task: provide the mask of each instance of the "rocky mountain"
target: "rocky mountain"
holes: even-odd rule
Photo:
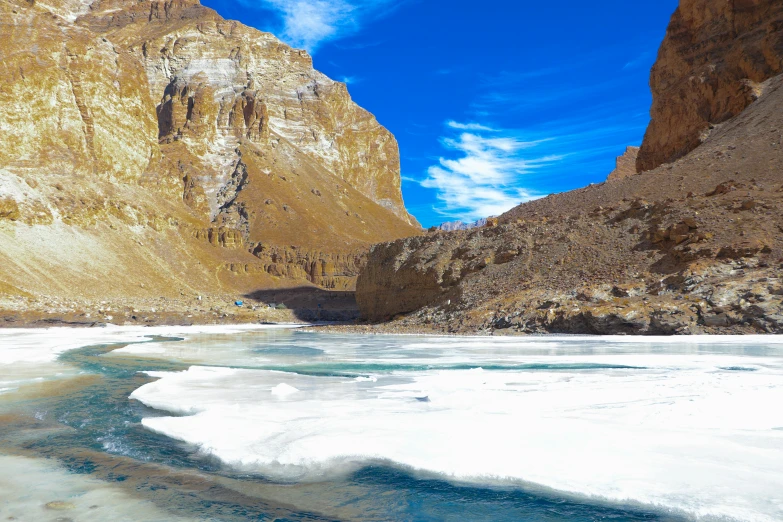
[[[673,15],[651,75],[650,83],[653,95],[651,118],[637,161],[637,171],[643,172],[678,159],[698,146],[714,127],[739,114],[759,96],[761,83],[783,72],[783,3],[775,0],[681,0],[680,5]]]
[[[196,295],[243,295],[262,289],[297,286],[316,286],[332,290],[351,290],[370,244],[420,233],[420,227],[406,211],[401,196],[398,146],[393,136],[369,113],[352,102],[346,87],[314,70],[309,54],[284,45],[273,36],[224,19],[195,0],[0,0],[3,34],[0,55],[0,309],[52,308],[54,300],[74,311],[88,302],[117,299],[191,299]]]
[[[370,321],[392,320],[384,330],[424,329],[453,332],[533,333],[537,332],[658,334],[783,332],[783,75],[773,76],[783,56],[783,26],[777,21],[783,2],[773,0],[733,2],[682,0],[653,71],[653,119],[638,160],[646,172],[523,204],[500,217],[498,225],[466,231],[433,233],[374,246],[357,284],[357,298],[364,317]],[[733,86],[752,86],[753,99],[726,95]],[[689,75],[700,60],[712,75],[681,78],[674,73]],[[733,32],[723,31],[727,16]]]

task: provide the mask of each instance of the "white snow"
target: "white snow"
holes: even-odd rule
[[[299,392],[298,389],[285,383],[281,383],[272,388],[271,391],[272,394],[280,397],[285,397]]]
[[[231,334],[259,330],[294,328],[301,325],[249,325],[162,326],[155,327],[135,326],[109,326],[102,328],[74,328],[64,327],[17,329],[0,329],[0,365],[22,362],[34,363],[54,361],[58,355],[66,351],[95,344],[122,343],[133,343],[147,341],[153,336],[177,336],[186,338],[201,334]]]
[[[418,472],[433,473],[455,480],[482,483],[529,484],[609,500],[650,504],[699,518],[722,517],[745,521],[783,520],[783,429],[783,362],[779,337],[758,338],[750,356],[708,352],[732,346],[753,346],[753,339],[721,338],[641,340],[612,338],[609,349],[598,350],[596,338],[585,338],[584,355],[575,352],[576,338],[546,338],[521,340],[430,338],[394,338],[375,341],[356,336],[353,347],[336,338],[319,338],[330,360],[350,363],[449,364],[453,362],[582,365],[555,370],[403,369],[359,379],[303,375],[289,372],[195,366],[184,372],[159,374],[161,379],[138,389],[130,396],[153,408],[191,416],[145,418],[142,423],[149,429],[192,444],[236,467],[257,470],[277,479],[306,480],[352,469],[372,461],[391,462]],[[637,366],[633,369],[584,369],[588,364]],[[388,348],[376,358],[368,355],[382,345]],[[268,393],[291,388],[299,391],[289,394]]]
[[[108,326],[104,328],[59,328],[19,329],[0,329],[0,395],[15,390],[21,385],[38,380],[69,377],[79,373],[76,369],[57,361],[58,356],[66,351],[96,344],[107,344],[148,342],[151,336],[166,336],[181,337],[187,339],[194,336],[232,334],[255,331],[294,328],[294,325],[241,325],[233,326],[164,326],[160,327],[124,326]],[[133,347],[140,346],[132,344],[125,349],[132,352]],[[162,343],[149,343],[161,347]]]

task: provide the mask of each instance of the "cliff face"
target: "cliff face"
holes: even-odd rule
[[[625,178],[637,174],[636,163],[639,151],[638,147],[629,146],[623,155],[619,156],[616,161],[616,168],[608,176],[607,181],[612,181]]]
[[[643,172],[680,158],[698,146],[713,127],[739,114],[761,94],[761,82],[783,72],[783,3],[777,0],[682,0],[671,21],[651,75],[650,83],[653,94],[651,121],[638,156],[637,170]]]
[[[0,287],[13,289],[5,295],[125,295],[139,292],[139,284],[152,281],[159,295],[180,294],[184,288],[200,293],[249,291],[259,288],[312,283],[335,289],[351,289],[369,244],[419,233],[419,226],[404,208],[400,188],[399,155],[395,139],[372,115],[352,102],[345,86],[314,70],[308,53],[287,47],[271,35],[223,19],[194,0],[0,0],[3,37],[0,54]]]
[[[777,22],[783,3],[767,1],[684,1],[674,18],[653,74],[654,95],[653,120],[638,159],[646,169],[664,161],[673,162],[636,175],[613,175],[610,182],[551,196],[518,206],[483,228],[465,231],[441,232],[375,245],[357,283],[357,297],[363,316],[370,321],[392,321],[384,329],[425,329],[450,332],[521,333],[552,332],[604,334],[783,333],[783,136],[783,74],[761,81],[780,70],[782,24]],[[710,121],[723,123],[704,133]]]

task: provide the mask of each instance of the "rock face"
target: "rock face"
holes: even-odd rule
[[[613,181],[625,178],[637,174],[636,166],[637,158],[639,151],[639,147],[628,146],[623,155],[619,156],[616,161],[616,168],[608,176],[607,181]]]
[[[369,244],[420,233],[420,227],[404,208],[400,188],[399,155],[395,138],[369,113],[352,102],[346,87],[314,70],[308,53],[284,45],[273,36],[224,19],[195,0],[1,0],[4,38],[0,45],[0,287],[35,295],[92,295],[167,294],[252,291],[259,288],[313,284],[336,290],[351,290]]]
[[[652,71],[650,82],[653,94],[652,119],[637,159],[637,171],[644,172],[678,159],[697,147],[715,126],[739,114],[761,94],[761,83],[783,71],[783,3],[778,0],[681,0],[680,6],[674,14]]]
[[[783,114],[783,74],[762,84],[763,95],[743,112],[714,131],[701,146],[678,161],[652,171],[523,204],[500,217],[498,226],[455,232],[441,232],[375,245],[357,284],[357,297],[363,316],[370,321],[393,320],[386,329],[422,328],[444,332],[648,334],[783,332]]]

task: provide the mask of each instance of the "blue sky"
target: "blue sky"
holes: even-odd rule
[[[491,0],[202,0],[202,4],[217,10],[221,15],[275,34],[285,42],[312,52],[316,68],[337,80],[345,81],[354,100],[371,112],[398,138],[401,154],[404,196],[407,207],[425,227],[453,220],[467,221],[500,213],[526,200],[603,181],[626,146],[640,144],[650,116],[649,71],[678,0],[656,0],[647,2],[563,0],[541,2]]]

